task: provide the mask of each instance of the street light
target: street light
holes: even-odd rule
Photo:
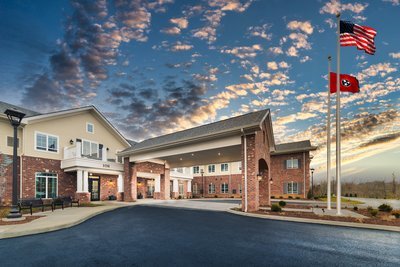
[[[311,193],[312,197],[314,197],[313,190],[313,174],[315,169],[313,168],[309,169],[311,170],[311,177],[312,181],[311,182]]]
[[[10,122],[14,129],[13,142],[13,172],[12,195],[12,206],[10,212],[7,217],[7,218],[12,219],[17,218],[21,218],[22,216],[17,206],[18,199],[17,192],[17,149],[18,143],[17,134],[17,130],[21,123],[22,118],[26,115],[25,114],[17,111],[15,110],[7,109],[4,113],[6,114]]]
[[[202,196],[204,199],[204,171],[202,168],[200,171],[202,178]]]

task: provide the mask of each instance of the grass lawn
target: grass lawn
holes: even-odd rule
[[[0,219],[3,218],[4,218],[8,215],[9,211],[9,208],[7,207],[0,207]]]
[[[353,205],[364,204],[364,202],[353,200],[346,198],[342,197],[341,200],[342,203]],[[332,196],[331,198],[331,202],[335,202],[337,201],[336,197]],[[327,200],[327,198],[325,197],[323,198],[319,198],[319,200],[326,202]]]
[[[104,204],[90,203],[82,203],[81,202],[80,207],[93,207],[104,206]]]

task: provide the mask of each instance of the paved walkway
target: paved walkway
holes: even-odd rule
[[[400,200],[390,199],[382,199],[364,198],[360,198],[348,197],[348,199],[364,202],[364,204],[360,204],[356,206],[363,207],[365,207],[370,206],[374,208],[376,208],[382,204],[388,204],[392,206],[394,210],[395,209],[400,209]]]
[[[162,207],[175,208],[193,209],[198,210],[225,211],[231,208],[238,207],[241,203],[240,198],[239,200],[229,199],[192,199],[190,200],[167,200],[154,202],[154,201],[143,204],[142,205]]]

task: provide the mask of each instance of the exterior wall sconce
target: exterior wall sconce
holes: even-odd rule
[[[71,138],[69,142],[71,146],[72,145],[73,145],[74,142]]]
[[[109,148],[107,146],[106,150],[109,151]]]

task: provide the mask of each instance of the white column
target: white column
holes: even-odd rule
[[[178,183],[178,179],[173,179],[173,191],[174,193],[178,193],[179,189]]]
[[[81,170],[77,170],[77,192],[83,192],[83,171]]]
[[[76,142],[76,147],[75,145],[76,150],[75,153],[75,157],[80,158],[81,158],[82,149],[81,146],[82,143],[80,142]]]
[[[89,192],[88,187],[88,171],[83,171],[83,192]]]
[[[161,182],[160,177],[159,175],[156,179],[155,177],[155,192],[157,193],[161,192]]]
[[[104,146],[103,145],[102,152],[102,160],[103,162],[107,162],[107,148]]]
[[[187,187],[187,192],[192,192],[191,187],[192,189],[192,180],[188,180]]]
[[[122,174],[119,174],[118,177],[117,182],[118,192],[124,192],[124,182]]]

